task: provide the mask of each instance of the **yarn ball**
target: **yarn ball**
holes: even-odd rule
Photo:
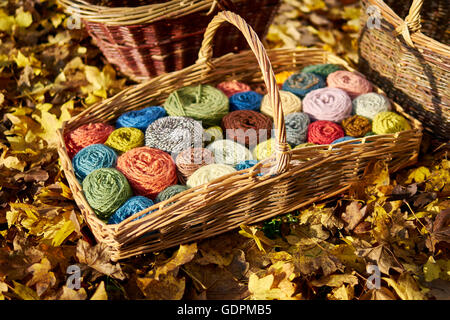
[[[263,95],[253,91],[248,91],[244,92],[234,93],[229,99],[230,111],[241,110],[250,110],[259,111],[260,109],[262,99]]]
[[[275,153],[276,149],[276,142],[275,138],[271,138],[258,144],[252,151],[253,157],[259,161],[263,160],[270,157],[271,156]]]
[[[191,147],[203,147],[203,128],[201,123],[190,118],[182,117],[169,116],[158,119],[150,125],[149,125],[145,133],[145,145],[152,148],[156,148],[172,154],[175,156],[181,151]]]
[[[108,224],[117,224],[123,221],[133,215],[143,210],[148,208],[154,204],[153,201],[143,196],[133,196],[126,201],[120,208],[115,211],[113,215],[111,215],[108,221]],[[141,218],[154,211],[151,211],[135,219],[136,220]]]
[[[270,138],[272,126],[272,119],[264,114],[251,110],[239,110],[231,112],[222,119],[222,127],[225,134],[226,138],[237,142],[251,148],[260,142]]]
[[[148,126],[156,120],[167,115],[166,110],[160,106],[152,106],[138,110],[130,111],[123,114],[116,120],[116,128],[127,127],[131,127],[136,128],[142,131],[146,130]]]
[[[317,144],[307,142],[305,143],[303,143],[298,145],[294,147],[294,149],[298,149],[307,147],[311,146],[315,146]]]
[[[171,93],[164,104],[164,107],[170,116],[184,116],[192,118],[201,122],[205,126],[211,126],[220,124],[220,120],[228,113],[229,105],[228,97],[220,90],[208,85],[200,85],[194,86],[189,86],[181,88]]]
[[[82,183],[82,187],[87,201],[99,218],[103,220],[108,220],[111,215],[128,199],[133,195],[133,193],[129,183],[124,175],[114,168],[102,168],[95,170],[86,176]]]
[[[344,137],[337,139],[330,144],[336,144],[342,142],[356,139],[355,137],[349,136],[344,136]],[[361,141],[356,141],[354,142],[350,144],[359,144],[360,142]]]
[[[82,182],[87,175],[93,171],[100,168],[104,168],[115,167],[117,160],[117,155],[114,150],[102,144],[94,144],[86,147],[81,150],[76,154],[72,160],[72,164],[74,169],[74,173],[78,180]]]
[[[223,138],[223,132],[221,127],[219,126],[213,126],[204,130],[205,136],[205,142],[206,140],[208,144],[209,143],[219,140],[222,140]]]
[[[168,187],[162,191],[158,194],[155,200],[157,202],[161,202],[166,200],[169,199],[177,194],[182,192],[189,189],[187,188],[189,187],[182,185],[180,185],[176,184],[178,185],[173,185]]]
[[[85,147],[94,144],[103,144],[114,130],[114,127],[110,125],[102,123],[89,123],[81,126],[76,129],[69,132],[64,135],[65,144],[67,149],[68,154],[71,159],[75,156],[76,153]]]
[[[292,71],[282,71],[282,72],[275,74],[275,77],[277,85],[281,88],[283,84],[294,72]]]
[[[301,72],[306,73],[312,73],[322,77],[323,79],[327,79],[328,75],[336,71],[341,70],[343,69],[340,65],[332,64],[314,64],[316,65],[311,65],[304,67],[301,71]]]
[[[223,176],[237,171],[231,166],[224,164],[210,164],[200,168],[191,175],[187,181],[186,185],[191,188],[207,183]]]
[[[292,146],[296,146],[306,141],[307,130],[310,123],[310,120],[308,115],[304,113],[300,112],[295,112],[288,115],[284,117],[286,129],[286,136],[287,142]]]
[[[134,148],[140,147],[144,145],[144,133],[140,130],[136,128],[128,127],[123,127],[113,131],[108,138],[105,143],[106,146],[110,147],[120,154]]]
[[[291,113],[298,112],[302,112],[302,103],[301,99],[294,94],[288,91],[280,90],[280,99],[283,112],[285,116]],[[261,105],[260,112],[264,114],[273,118],[273,110],[270,101],[270,97],[266,94],[263,98]]]
[[[189,148],[184,150],[178,154],[175,161],[178,173],[179,180],[183,183],[199,168],[202,166],[214,163],[215,161],[213,153],[209,150],[204,148]]]
[[[372,92],[370,93],[362,94],[354,99],[352,103],[353,107],[353,114],[359,115],[367,118],[371,120],[375,117],[377,113],[388,111],[391,109],[391,104],[388,98],[383,95],[376,93]]]
[[[352,107],[351,99],[345,91],[337,88],[321,88],[313,91],[307,94],[303,100],[303,112],[309,115],[312,120],[323,120],[339,122],[351,115]]]
[[[371,131],[372,127],[372,125],[369,119],[362,116],[356,115],[350,117],[343,120],[341,124],[343,128],[346,135],[354,137],[361,137],[365,135],[367,133]]]
[[[247,160],[253,160],[252,154],[249,149],[242,145],[231,140],[223,139],[225,140],[219,140],[212,143],[207,146],[207,149],[213,153],[215,160],[216,164],[224,164],[228,165],[233,166],[242,161]]]
[[[317,89],[322,88],[326,86],[325,81],[319,76],[312,73],[297,73],[290,76],[283,84],[282,89],[285,91],[291,92],[300,98],[304,98],[307,93]]]
[[[220,83],[216,86],[216,88],[222,91],[228,98],[237,93],[242,92],[250,91],[252,89],[248,85],[243,83],[236,80],[233,80],[229,81],[224,81]]]
[[[342,70],[340,71],[336,71],[328,75],[327,80],[328,87],[339,88],[347,92],[349,96],[353,99],[362,94],[368,93],[372,91],[373,89],[372,85],[367,79],[360,75],[346,70]]]
[[[136,194],[148,197],[154,199],[157,195],[160,192],[169,186],[177,183],[176,166],[171,156],[167,153],[161,150],[144,146],[130,150],[120,156],[117,161],[117,168],[127,178]]]
[[[321,145],[325,144],[329,144],[336,140],[345,136],[344,131],[340,125],[336,123],[329,121],[324,120],[320,120],[311,123],[308,127],[308,131],[307,138],[308,142]]]
[[[395,133],[411,129],[411,127],[407,120],[402,116],[394,112],[386,111],[388,112],[381,112],[376,115],[373,120],[372,125],[372,131],[377,134],[388,134]]]
[[[252,167],[257,164],[258,161],[256,160],[244,160],[246,161],[242,161],[235,165],[234,168],[238,171],[247,169]]]

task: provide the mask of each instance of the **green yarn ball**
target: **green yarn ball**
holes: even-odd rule
[[[113,213],[133,195],[132,190],[125,176],[117,170],[112,168],[100,168],[87,175],[82,184],[83,190],[87,201],[99,218],[103,220],[108,220]]]
[[[412,129],[407,120],[402,116],[394,112],[386,111],[388,112],[381,112],[376,115],[373,120],[372,125],[372,131],[375,133],[380,135],[385,134],[390,134],[408,130]]]
[[[317,64],[315,65],[311,65],[307,66],[300,71],[303,73],[312,73],[322,77],[325,80],[329,74],[330,74],[336,71],[344,69],[340,66],[335,64]]]
[[[159,193],[156,198],[156,202],[161,202],[166,200],[169,199],[177,194],[182,192],[188,189],[188,187],[183,185],[173,185],[168,187]]]
[[[200,85],[196,86],[186,86],[171,93],[164,104],[164,107],[170,116],[181,116],[190,117],[201,122],[204,127],[220,125],[221,119],[229,112],[229,101],[226,95],[220,90],[208,85]]]

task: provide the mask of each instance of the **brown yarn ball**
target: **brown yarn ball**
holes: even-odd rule
[[[372,127],[370,120],[362,116],[356,115],[353,116],[348,118],[347,118],[342,121],[342,126],[344,129],[346,135],[348,136],[357,137],[361,137],[371,131]]]
[[[195,171],[201,167],[206,165],[215,163],[214,155],[210,150],[203,148],[189,148],[184,150],[178,154],[175,161],[177,169],[177,174],[180,181],[185,184],[187,180]]]
[[[238,110],[230,113],[222,118],[222,128],[226,138],[244,145],[251,148],[261,142],[270,138],[271,137],[272,123],[272,119],[264,114],[251,110]]]

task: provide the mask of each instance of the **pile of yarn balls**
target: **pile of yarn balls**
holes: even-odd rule
[[[272,155],[275,149],[273,113],[268,96],[253,91],[249,85],[235,80],[227,80],[214,86],[206,84],[181,88],[171,93],[162,106],[152,106],[124,113],[116,120],[115,125],[100,123],[89,123],[76,128],[65,135],[66,146],[73,165],[75,175],[81,184],[87,201],[98,217],[109,224],[117,224],[159,202],[166,201],[165,205],[171,205],[173,196],[237,171],[246,170]],[[371,83],[360,74],[344,70],[341,66],[332,64],[310,65],[299,71],[284,71],[276,76],[285,120],[287,141],[292,149],[351,141],[347,144],[361,143],[357,139],[361,137],[394,133],[411,129],[408,120],[391,110],[390,101],[384,96],[374,92]],[[254,131],[255,135],[253,143],[249,133]],[[139,219],[152,212],[148,212],[133,219]]]

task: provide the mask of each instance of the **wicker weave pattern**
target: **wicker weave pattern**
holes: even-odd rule
[[[272,69],[277,72],[300,69],[308,64],[331,63],[340,64],[353,71],[345,61],[325,51],[317,49],[282,49],[270,50],[267,55],[256,35],[240,17],[229,12],[221,12],[211,23],[205,34],[205,38],[197,63],[189,67],[128,88],[113,97],[91,107],[73,118],[59,130],[59,152],[61,163],[75,199],[87,223],[98,240],[108,245],[113,255],[113,259],[117,260],[213,236],[236,228],[242,224],[251,224],[278,215],[287,213],[316,201],[339,194],[360,178],[369,162],[375,160],[389,161],[391,172],[416,162],[422,135],[420,122],[403,112],[402,108],[394,103],[394,109],[409,120],[413,129],[395,134],[366,137],[360,139],[363,143],[355,145],[346,142],[330,146],[316,146],[286,151],[286,139],[282,108],[279,104],[279,95]],[[76,178],[62,138],[64,132],[89,122],[100,121],[112,121],[124,112],[150,105],[160,105],[173,90],[184,86],[202,83],[216,84],[230,77],[253,85],[264,82],[271,97],[275,123],[278,130],[276,137],[278,148],[275,156],[249,169],[224,176],[207,184],[190,189],[151,207],[116,225],[106,225],[97,218],[88,204]],[[249,42],[252,51],[244,51],[238,54],[231,53],[211,60],[211,50],[212,39],[222,21],[227,21],[239,28]],[[131,221],[153,209],[159,210],[136,221]],[[267,174],[268,169],[278,174],[273,175]],[[258,176],[261,171],[266,174]]]
[[[125,74],[138,81],[144,80],[160,74],[178,70],[194,63],[201,44],[203,34],[214,13],[222,6],[232,7],[234,11],[242,15],[256,31],[259,37],[264,37],[281,1],[277,0],[265,0],[253,1],[237,0],[233,2],[221,0],[190,0],[186,1],[176,0],[166,1],[162,3],[153,3],[154,1],[146,1],[151,4],[136,7],[127,7],[123,8],[98,6],[82,0],[57,0],[64,6],[66,11],[83,19],[86,29],[110,63],[114,64]],[[237,52],[245,48],[246,42],[242,35],[230,26],[224,26],[221,32],[224,36],[214,44],[215,57],[230,52]]]
[[[360,70],[373,82],[378,85],[393,99],[404,106],[406,111],[424,123],[425,129],[435,136],[447,141],[450,136],[450,55],[448,21],[450,14],[450,8],[448,0],[430,1],[414,0],[407,18],[403,20],[384,2],[380,0],[362,0],[363,6],[362,27],[360,37]],[[377,8],[381,16],[381,22],[380,29],[369,28],[367,23],[371,10],[366,10],[370,7]],[[405,7],[405,1],[385,1],[395,6],[396,10],[404,14],[399,8]],[[435,37],[435,40],[421,32],[422,28],[425,33]]]

